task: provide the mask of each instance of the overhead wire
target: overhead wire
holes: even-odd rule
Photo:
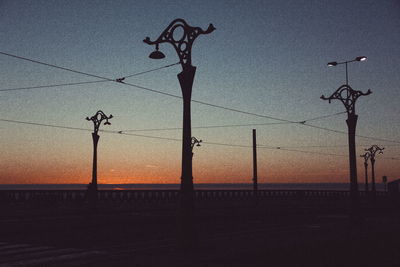
[[[150,88],[130,83],[124,81],[124,77],[115,79],[108,78],[93,74],[81,71],[79,71],[69,68],[63,67],[48,63],[12,54],[0,51],[0,54],[26,61],[51,67],[87,76],[115,82],[155,93],[164,95],[175,98],[182,99],[182,97],[177,95],[172,94]],[[248,115],[251,115],[259,117],[271,119],[279,121],[294,123],[303,123],[301,122],[297,122],[271,116],[265,115],[249,112],[227,107],[222,106],[198,100],[192,100],[192,102],[213,107],[231,111]]]
[[[68,126],[64,126],[52,124],[48,124],[33,122],[5,119],[0,118],[0,121],[12,123],[30,125],[44,127],[64,129],[72,130],[87,131],[92,131],[91,129],[75,127]],[[262,149],[279,150],[283,151],[303,153],[310,154],[332,156],[341,156],[345,157],[346,155],[313,151],[300,150],[296,149],[291,149],[283,147],[278,147],[263,145],[260,144],[256,146]],[[101,132],[105,133],[122,135],[138,137],[153,139],[173,141],[180,142],[183,140],[182,139],[165,137],[144,135],[140,134],[128,133],[124,133],[119,131],[105,130],[98,130]],[[248,148],[252,148],[254,146],[248,145],[234,144],[215,142],[203,141],[202,144],[203,144],[232,147]],[[387,158],[385,159],[400,160],[398,158]]]
[[[145,71],[140,72],[129,75],[124,76],[121,78],[128,78],[144,74],[160,70],[166,68],[174,66],[180,64],[180,62],[176,62],[178,63],[174,63],[170,64],[160,67],[152,69]]]
[[[89,131],[93,131],[92,129],[75,127],[65,126],[52,124],[48,124],[33,122],[22,121],[16,120],[4,119],[0,119],[0,121],[13,123],[37,126],[53,128],[66,129],[70,130]],[[102,130],[98,130],[101,132],[107,133],[127,135],[132,136],[149,138],[156,139],[166,140],[177,141],[181,141],[180,139],[168,138],[164,137],[152,136],[136,134],[124,133],[118,131]]]
[[[33,122],[22,121],[16,120],[4,119],[0,119],[0,121],[13,123],[30,125],[46,127],[55,128],[66,129],[71,130],[90,131],[92,131],[89,129],[82,128],[76,127],[64,126],[48,124]]]
[[[111,81],[130,86],[155,93],[165,95],[170,97],[182,99],[182,97],[180,96],[153,89],[146,87],[124,82],[122,78],[116,79],[112,79],[96,75],[59,66],[23,57],[0,51],[0,54],[19,59],[43,65],[75,73],[97,78],[105,80]],[[348,134],[345,132],[324,127],[317,126],[310,124],[308,124],[307,121],[294,121],[280,118],[272,116],[259,114],[255,113],[227,107],[222,106],[202,101],[196,100],[192,100],[192,102],[209,106],[230,111],[248,115],[270,119],[278,121],[302,125],[322,130],[343,134]],[[387,139],[372,137],[357,135],[358,137],[376,140],[396,143],[400,143],[400,141],[396,141]],[[340,113],[345,113],[344,111]]]
[[[77,85],[88,84],[105,82],[109,82],[112,80],[108,79],[101,79],[103,80],[91,81],[87,81],[71,83],[64,83],[58,84],[44,85],[34,86],[24,87],[10,88],[0,89],[0,91],[6,91],[25,90],[43,88],[47,88],[65,86],[72,86]],[[170,67],[179,64],[179,62],[177,63],[169,64],[164,66],[144,71],[135,73],[124,77],[113,80],[111,81],[116,81],[121,82],[126,78],[130,77],[137,76],[151,72]]]
[[[34,86],[24,87],[12,88],[0,89],[0,91],[8,91],[25,90],[35,89],[44,88],[59,87],[66,86],[70,86],[88,84],[92,84],[96,83],[109,82],[109,80],[99,80],[97,81],[87,81],[83,82],[67,83],[58,84],[44,85]]]
[[[340,154],[328,153],[324,152],[308,151],[304,150],[292,149],[281,147],[275,147],[275,149],[285,151],[296,152],[309,154],[324,155],[331,156],[335,156],[346,157],[347,155]],[[262,148],[266,148],[273,149],[270,147],[259,146]]]
[[[0,121],[13,123],[30,125],[37,126],[65,129],[72,130],[88,131],[92,131],[91,129],[75,127],[57,125],[53,124],[47,124],[34,122],[30,122],[17,120],[4,119],[0,118]],[[130,136],[132,136],[150,138],[164,140],[177,141],[181,142],[181,139],[173,138],[162,137],[137,134],[129,133],[125,133],[118,131],[104,130],[100,130],[100,132],[116,134],[120,134]],[[249,148],[253,146],[247,145],[232,144],[213,142],[203,141],[202,144],[206,144],[223,146],[240,147],[241,147]],[[260,145],[259,147],[263,148],[278,149],[282,149],[278,147],[264,146]]]
[[[197,126],[193,126],[190,128],[195,129],[201,129],[220,128],[238,127],[253,126],[258,126],[273,125],[277,125],[286,124],[288,123],[280,122],[281,123],[277,122],[278,123],[273,123],[245,124],[241,124],[221,125],[215,125]],[[121,132],[138,132],[157,131],[166,131],[177,130],[181,130],[184,128],[180,127],[173,127],[171,128],[155,128],[137,129],[125,130],[121,130]]]
[[[97,78],[104,80],[111,81],[130,86],[155,93],[165,95],[170,97],[182,99],[182,97],[177,95],[172,94],[150,88],[133,84],[131,83],[123,82],[125,77],[114,79],[104,77],[81,71],[74,70],[70,68],[62,67],[55,65],[32,59],[0,51],[0,54],[19,59],[51,67],[75,73]],[[289,123],[296,123],[305,124],[305,121],[293,121],[272,116],[259,114],[255,113],[232,108],[226,107],[219,105],[193,99],[192,102],[213,107],[226,110],[243,114],[255,116]],[[170,64],[170,66],[178,64],[179,63],[173,63],[175,64]],[[132,76],[136,74],[134,74],[128,76]]]
[[[241,127],[256,126],[280,125],[285,124],[291,124],[294,122],[274,122],[272,123],[258,123],[238,124],[217,125],[196,126],[192,126],[192,129],[201,129],[220,128]],[[174,127],[170,128],[157,128],[137,129],[125,130],[121,130],[121,132],[126,132],[147,131],[163,131],[178,130],[182,130],[182,127]],[[339,113],[332,114],[318,117],[305,120],[306,121],[315,120],[329,117],[336,116],[340,114],[343,114],[343,112],[339,112]]]
[[[374,140],[378,141],[382,141],[387,142],[396,143],[400,144],[400,141],[393,140],[381,138],[368,136],[356,134],[355,136],[362,138]],[[310,127],[322,130],[338,133],[348,135],[348,133],[344,131],[341,131],[328,128],[319,126],[317,126],[310,124],[304,123],[304,125],[306,125]]]
[[[30,62],[47,66],[63,70],[75,73],[92,77],[112,81],[114,80],[102,77],[97,75],[91,74],[85,72],[79,71],[72,69],[55,65],[53,64],[47,63],[40,61],[12,54],[0,51],[0,54],[15,58]]]

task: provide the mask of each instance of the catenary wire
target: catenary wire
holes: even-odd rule
[[[48,124],[32,122],[4,119],[0,119],[0,121],[13,123],[30,125],[46,127],[73,130],[88,131],[92,131],[91,129],[75,127],[65,126],[56,125],[52,124]],[[100,130],[102,132],[106,133],[119,134],[131,136],[150,138],[157,139],[175,141],[181,141],[181,139],[171,138],[162,137],[156,136],[151,136],[138,134],[126,133],[121,133],[120,131]],[[212,142],[204,141],[203,144],[217,145],[221,146],[240,147],[250,148],[253,146],[247,145],[230,144],[224,143]],[[259,148],[277,149],[290,151],[290,150],[279,147],[266,146],[260,145]],[[297,151],[295,152],[299,152],[301,151]]]
[[[278,125],[287,124],[291,124],[294,122],[276,122],[272,123],[259,123],[239,124],[218,125],[198,126],[192,126],[192,129],[200,129],[219,128],[242,127],[255,126],[259,126]],[[182,128],[180,127],[174,127],[170,128],[155,128],[141,129],[121,130],[121,132],[127,132],[146,131],[163,131],[178,130],[182,130]],[[346,112],[341,112],[333,114],[318,117],[305,120],[305,121],[309,121],[326,118],[339,115],[344,113]]]
[[[389,142],[394,143],[399,143],[400,145],[400,141],[386,139],[382,138],[374,137],[369,136],[361,135],[356,134],[355,136],[362,138],[374,140],[379,141]],[[319,126],[317,126],[310,124],[304,123],[304,125],[306,125],[310,127],[322,130],[329,131],[342,134],[348,135],[348,133],[344,131],[341,131],[328,128]]]
[[[122,77],[123,78],[128,78],[144,74],[151,72],[160,70],[166,68],[174,66],[180,64],[180,62],[178,62],[176,63],[170,64],[160,67],[144,71],[136,73]]]
[[[76,85],[89,84],[105,82],[110,82],[110,80],[108,79],[101,79],[103,80],[91,81],[87,81],[71,83],[54,84],[48,85],[31,86],[27,87],[22,87],[12,88],[0,89],[0,91],[7,91],[26,90],[32,89],[47,88],[55,87],[68,86],[72,86]],[[177,63],[171,64],[156,68],[136,73],[126,76],[122,78],[118,78],[122,81],[125,78],[136,76],[144,74],[155,71],[173,66],[179,64],[179,62]],[[117,80],[112,80],[115,81]]]
[[[168,96],[181,99],[183,98],[180,96],[141,86],[129,83],[124,82],[118,79],[117,80],[103,77],[96,75],[63,67],[58,66],[53,64],[45,63],[40,61],[27,58],[7,53],[0,51],[0,54],[19,59],[35,63],[68,71],[75,73],[97,78],[104,80],[112,81],[118,83],[127,85],[141,89]],[[348,134],[342,131],[331,129],[325,127],[321,127],[305,123],[307,121],[293,121],[275,117],[271,116],[254,113],[240,110],[226,107],[197,100],[192,100],[192,102],[214,107],[239,113],[265,118],[271,119],[284,122],[297,124],[332,132],[343,134]],[[400,143],[399,141],[397,141],[380,138],[357,135],[358,137],[376,140],[396,143]]]
[[[6,119],[0,119],[0,121],[21,124],[37,126],[63,129],[85,131],[92,131],[91,129],[75,127],[55,125],[53,124],[48,124],[32,122],[23,121]],[[279,150],[283,151],[303,153],[310,154],[332,156],[340,156],[344,157],[347,155],[342,155],[338,154],[321,152],[300,150],[294,149],[290,149],[282,147],[278,147],[263,145],[257,145],[257,147],[262,149]],[[138,134],[128,133],[122,133],[119,131],[104,130],[100,130],[100,132],[114,134],[131,136],[155,139],[172,141],[181,142],[181,139],[156,136],[151,136]],[[224,143],[203,141],[202,144],[207,144],[212,145],[234,147],[251,148],[254,146],[248,145],[232,144]],[[386,158],[384,159],[398,160],[400,159],[392,157],[390,158]]]
[[[0,89],[0,91],[8,91],[25,90],[36,89],[43,88],[58,87],[65,86],[69,86],[87,84],[91,84],[105,82],[109,82],[109,80],[99,80],[97,81],[88,81],[84,82],[66,83],[61,84],[43,85],[36,86],[24,87],[12,88]]]
[[[177,95],[172,94],[150,88],[129,83],[123,81],[123,78],[116,79],[112,79],[89,73],[75,70],[70,68],[62,67],[52,64],[47,63],[32,59],[0,51],[0,54],[26,61],[51,67],[87,76],[115,82],[151,92],[168,96],[175,98],[182,99],[182,97]],[[302,123],[300,122],[292,121],[271,116],[254,113],[240,110],[226,107],[197,100],[192,100],[192,102],[209,106],[222,109],[244,114],[249,115],[276,120],[279,121],[294,123]]]
[[[276,123],[269,123],[249,124],[242,124],[222,125],[218,125],[198,126],[193,126],[190,128],[195,129],[201,129],[220,128],[238,127],[253,126],[260,126],[271,125],[275,125],[288,124],[284,122],[278,122]],[[153,128],[141,129],[121,130],[121,132],[138,132],[157,131],[165,131],[178,130],[182,130],[182,127],[173,127],[171,128]]]

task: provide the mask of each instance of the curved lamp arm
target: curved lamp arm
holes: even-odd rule
[[[196,137],[192,137],[191,140],[191,148],[193,151],[193,147],[196,146],[194,145],[201,146],[200,143],[202,143],[202,140],[198,140]]]
[[[367,152],[362,155],[360,155],[360,157],[364,158],[364,162],[366,165],[371,155],[368,150]]]
[[[199,27],[192,27],[187,24],[185,20],[178,18],[171,22],[168,26],[155,41],[151,41],[149,37],[147,37],[142,41],[150,45],[156,45],[156,50],[158,51],[158,47],[160,43],[169,43],[173,45],[179,57],[183,69],[186,65],[191,66],[191,50],[193,42],[200,34],[207,34],[213,32],[216,28],[211,23],[206,30],[203,30]],[[183,32],[180,36],[175,36],[174,33],[178,28],[182,28]],[[158,58],[162,58],[162,56]]]

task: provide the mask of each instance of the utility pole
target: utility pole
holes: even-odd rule
[[[257,167],[257,155],[256,138],[256,129],[254,129],[252,130],[253,142],[253,189],[255,194],[257,193],[258,187]]]

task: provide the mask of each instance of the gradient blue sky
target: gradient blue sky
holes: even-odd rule
[[[330,103],[318,99],[322,94],[329,95],[345,82],[344,65],[333,68],[326,67],[326,62],[349,60],[359,56],[368,56],[368,61],[349,64],[349,84],[355,89],[365,91],[370,88],[374,94],[359,99],[356,108],[359,117],[357,134],[400,141],[400,92],[400,2],[395,0],[369,1],[85,1],[14,1],[0,0],[0,51],[115,79],[127,75],[177,62],[177,56],[171,45],[164,44],[159,48],[167,55],[165,60],[150,60],[147,55],[154,49],[141,41],[147,36],[154,40],[174,18],[184,18],[190,25],[205,28],[212,22],[217,31],[197,38],[192,49],[192,62],[197,68],[193,91],[193,99],[242,110],[297,121],[344,111],[343,105],[337,101]],[[100,109],[114,116],[111,126],[102,128],[116,131],[137,129],[181,127],[182,105],[180,100],[110,82],[99,84],[0,92],[0,118],[91,129],[92,125],[84,119]],[[193,129],[193,135],[205,141],[251,146],[251,128],[257,128],[258,144],[342,155],[342,157],[259,148],[259,182],[348,182],[347,136],[298,125],[272,125],[267,126],[209,129]],[[92,144],[89,132],[31,126],[0,121],[0,183],[85,183],[90,180]],[[158,182],[179,183],[181,146],[178,142],[102,133],[99,146],[99,182],[115,183]],[[251,148],[205,145],[195,150],[194,165],[195,182],[251,182]],[[96,79],[0,55],[0,89],[95,80]],[[275,122],[269,120],[192,103],[192,126]],[[400,161],[389,158],[400,158],[400,145],[396,143],[357,138],[357,154],[374,143],[385,147],[385,152],[377,162],[377,176],[387,175],[391,179],[400,177]],[[180,72],[180,65],[130,78],[128,82],[177,95],[181,94],[176,74]],[[314,125],[347,132],[345,113],[334,117],[309,122]],[[146,135],[181,138],[181,131],[139,132]],[[363,165],[360,157],[358,162],[359,182],[363,181]]]

